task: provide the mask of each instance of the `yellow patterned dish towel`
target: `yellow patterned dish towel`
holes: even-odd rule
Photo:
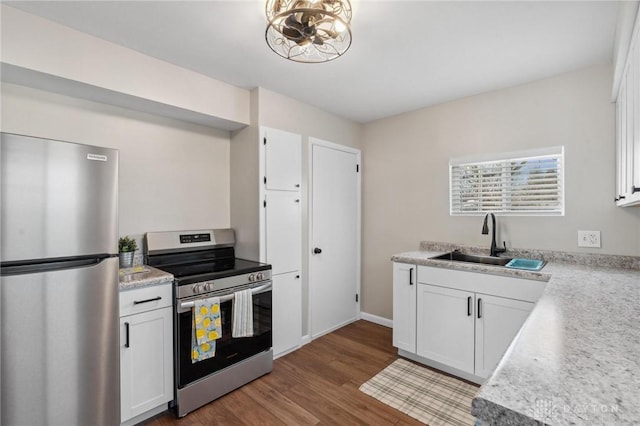
[[[195,301],[192,311],[193,324],[192,325],[192,364],[215,356],[216,340],[222,337],[220,305],[218,297],[204,299]]]

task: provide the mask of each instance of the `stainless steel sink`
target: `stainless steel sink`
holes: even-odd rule
[[[434,257],[430,259],[439,260],[454,261],[472,263],[489,265],[502,266],[506,265],[509,261],[513,260],[510,258],[494,257],[465,254],[455,251],[438,256]]]

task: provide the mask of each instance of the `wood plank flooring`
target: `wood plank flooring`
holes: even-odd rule
[[[179,425],[184,426],[229,425],[312,425],[316,424],[335,425],[418,425],[423,424],[359,391],[359,386],[399,357],[392,345],[391,329],[361,320],[315,340],[296,351],[274,361],[274,367],[272,372],[179,419],[167,412],[153,418],[144,424],[151,426]]]

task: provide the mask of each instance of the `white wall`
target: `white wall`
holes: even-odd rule
[[[482,153],[505,152],[561,145],[565,145],[566,187],[566,215],[562,217],[498,217],[500,242],[505,239],[509,247],[630,255],[640,255],[640,208],[617,208],[613,201],[615,194],[615,109],[611,101],[611,66],[599,66],[511,88],[488,93],[376,121],[363,126],[363,286],[362,311],[392,319],[392,279],[390,257],[395,253],[417,249],[421,240],[462,243],[489,247],[490,237],[481,235],[482,217],[449,217],[448,158]],[[602,249],[583,249],[576,246],[578,229],[602,231]]]
[[[355,148],[360,149],[361,145],[361,125],[333,114],[272,91],[263,88],[253,89],[257,91],[258,111],[258,124],[299,134],[303,136],[303,141],[307,141],[308,137],[312,137]],[[254,99],[252,92],[252,103]]]
[[[0,52],[2,62],[30,72],[36,72],[45,76],[51,76],[86,85],[88,91],[102,90],[126,95],[127,99],[136,98],[201,114],[215,118],[248,124],[250,111],[250,92],[132,50],[11,7],[0,5],[1,31],[2,48]]]
[[[230,137],[228,132],[159,117],[125,109],[14,85],[2,83],[1,120],[0,129],[4,132],[16,133],[114,148],[120,150],[119,224],[120,235],[137,235],[152,231],[228,227],[230,222],[229,195],[229,149]]]

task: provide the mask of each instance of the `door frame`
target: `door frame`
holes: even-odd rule
[[[313,150],[315,146],[337,150],[356,155],[356,160],[359,167],[359,171],[356,175],[357,195],[356,203],[357,225],[356,236],[357,234],[356,249],[356,279],[355,288],[358,295],[358,302],[356,302],[356,320],[361,319],[361,303],[362,299],[361,288],[361,251],[362,231],[361,198],[362,172],[361,151],[358,149],[342,145],[312,137],[309,137],[308,164],[308,242],[307,246],[308,284],[308,310],[307,314],[308,334],[311,341],[336,329],[327,330],[321,334],[314,336],[312,332],[313,328],[312,320],[313,306],[312,302],[314,293],[313,276],[312,252],[313,248],[313,231],[314,227],[313,220],[314,215],[313,204]]]

